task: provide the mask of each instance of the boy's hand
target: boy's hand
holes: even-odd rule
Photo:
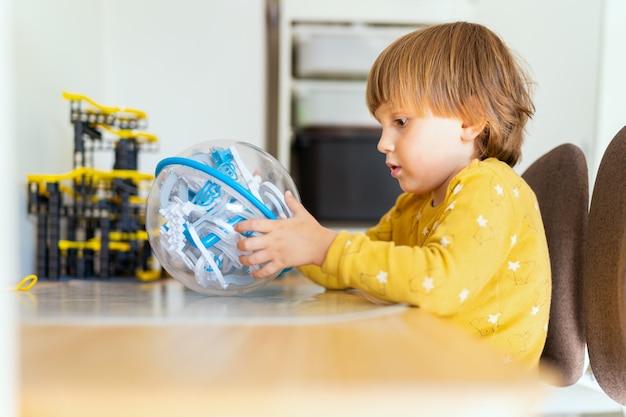
[[[247,266],[265,264],[262,268],[253,272],[253,278],[265,278],[288,267],[292,267],[313,264],[321,266],[325,259],[327,251],[335,237],[336,233],[320,225],[317,221],[288,190],[285,194],[285,200],[292,213],[292,218],[277,220],[261,219],[245,220],[235,225],[235,230],[240,233],[251,231],[261,233],[261,235],[240,240],[237,245],[238,250],[254,253],[240,256],[240,261]]]

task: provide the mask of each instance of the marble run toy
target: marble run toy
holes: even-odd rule
[[[246,267],[239,262],[240,252],[236,246],[242,235],[234,230],[234,225],[245,219],[258,218],[278,219],[292,216],[282,196],[288,189],[299,199],[296,186],[288,173],[270,154],[248,143],[223,140],[215,140],[195,145],[177,156],[164,159],[156,167],[156,177],[147,200],[147,229],[151,245],[157,258],[168,273],[189,288],[208,295],[239,295],[253,290],[276,278],[278,274],[261,280],[250,277],[251,267]]]
[[[38,276],[54,280],[64,277],[85,278],[108,278],[114,276],[134,276],[141,280],[151,280],[160,278],[162,270],[154,258],[145,229],[145,214],[146,196],[155,176],[136,171],[139,150],[156,151],[157,136],[136,129],[145,128],[147,115],[138,109],[102,106],[84,95],[63,92],[63,98],[70,101],[70,121],[74,128],[74,146],[73,171],[63,174],[28,174],[28,214],[35,216],[37,229],[36,256],[36,272]],[[114,166],[111,171],[96,170],[93,166],[93,155],[95,150],[115,150]]]

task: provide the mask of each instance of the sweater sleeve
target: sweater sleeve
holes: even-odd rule
[[[475,297],[488,283],[505,262],[516,234],[515,205],[509,193],[505,193],[495,177],[481,176],[474,178],[470,175],[451,183],[447,197],[438,207],[432,223],[415,232],[422,240],[413,244],[397,244],[392,241],[375,241],[364,234],[340,233],[333,242],[320,271],[336,278],[338,285],[360,289],[384,300],[415,305],[442,316],[455,314],[463,303],[459,303],[459,298]],[[396,221],[392,228],[408,230],[416,228],[415,216],[406,216]]]
[[[335,290],[342,290],[352,288],[337,276],[323,272],[321,268],[315,265],[308,265],[297,268],[301,273],[314,282],[328,289]],[[382,216],[378,224],[368,229],[365,233],[368,238],[373,241],[382,240],[390,241],[392,237],[391,222],[388,220],[394,216],[395,206]],[[347,232],[340,232],[340,236],[347,235]],[[401,202],[402,196],[397,200]],[[341,237],[342,242],[345,239]],[[333,241],[333,246],[336,244]]]
[[[301,273],[312,281],[330,290],[344,290],[350,288],[338,277],[322,272],[321,268],[315,265],[305,265],[297,268]]]

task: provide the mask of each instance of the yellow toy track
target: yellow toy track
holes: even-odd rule
[[[100,112],[106,115],[117,114],[125,114],[134,115],[138,119],[143,119],[147,118],[146,113],[140,110],[131,108],[121,107],[113,107],[101,105],[85,95],[63,91],[62,95],[64,99],[74,102],[79,102],[83,101],[89,104],[94,107]]]
[[[112,276],[133,276],[142,281],[161,278],[162,272],[152,255],[145,227],[146,196],[155,176],[137,171],[138,150],[155,150],[153,144],[159,141],[155,135],[136,129],[146,124],[147,114],[139,109],[115,106],[105,106],[84,95],[64,91],[61,96],[70,102],[70,121],[74,129],[74,170],[61,174],[28,174],[28,212],[36,218],[37,226],[36,266],[38,276],[54,280],[64,277],[86,278],[95,277],[106,279]],[[114,150],[114,164],[111,172],[93,168],[94,150]],[[103,141],[103,132],[116,136],[114,140]]]

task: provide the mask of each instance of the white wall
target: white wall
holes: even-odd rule
[[[17,143],[17,156],[19,163],[17,169],[19,212],[18,216],[21,233],[18,238],[20,266],[21,275],[35,273],[34,232],[34,220],[28,217],[26,211],[26,175],[36,173],[64,173],[73,170],[73,131],[69,119],[69,102],[62,99],[62,90],[92,94],[96,99],[104,95],[104,88],[102,42],[103,23],[101,18],[103,1],[59,0],[12,0],[14,29],[13,47],[13,84],[16,95],[15,102],[16,128],[12,143]]]
[[[503,39],[528,65],[535,83],[534,98],[536,113],[528,126],[522,161],[517,168],[520,172],[546,151],[562,143],[569,142],[579,145],[590,159],[594,148],[600,55],[600,39],[602,15],[602,0],[578,0],[574,2],[567,0],[527,0],[521,1],[475,0],[475,18],[498,33]]]
[[[15,304],[17,295],[6,290],[17,284],[21,278],[18,273],[17,260],[18,251],[14,238],[19,230],[15,221],[18,216],[19,205],[17,199],[11,198],[21,191],[16,176],[16,152],[15,141],[9,139],[15,136],[14,123],[15,110],[13,106],[12,69],[10,65],[0,65],[0,135],[3,145],[0,155],[0,173],[5,191],[9,198],[5,197],[0,218],[0,229],[3,233],[3,237],[0,241],[0,262],[2,269],[0,276],[0,342],[0,400],[0,414],[8,417],[17,416],[17,365],[16,344],[17,334],[15,324]],[[7,0],[0,0],[0,62],[10,62],[12,45],[11,40],[12,32],[10,4]]]
[[[62,173],[72,170],[73,135],[69,117],[69,103],[61,98],[62,90],[84,94],[104,105],[138,108],[148,113],[148,131],[160,137],[159,153],[140,154],[139,170],[152,173],[157,162],[198,142],[213,139],[237,139],[265,146],[265,79],[264,0],[89,0],[10,0],[14,5],[15,36],[14,77],[16,90],[17,130],[14,139],[19,140],[18,197],[20,204],[19,223],[23,229],[20,242],[20,269],[24,275],[34,272],[34,223],[26,214],[26,175],[33,173]],[[96,168],[111,170],[112,154],[96,154]]]
[[[103,1],[57,0],[52,1],[38,0],[13,0],[15,16],[14,58],[17,119],[17,138],[19,145],[20,173],[56,173],[67,172],[72,169],[72,153],[73,149],[72,128],[69,121],[69,103],[61,98],[63,90],[90,93],[96,97],[103,95],[104,89],[102,42],[103,23],[100,18]]]
[[[242,140],[265,147],[265,70],[264,0],[175,0],[111,0],[104,3],[104,75],[105,97],[111,104],[120,103],[147,111],[149,118],[148,131],[158,135],[161,141],[160,151],[158,155],[146,154],[140,161],[140,170],[151,172],[162,157],[173,155],[198,142],[216,139]]]
[[[626,57],[624,46],[626,38],[626,0],[604,0],[605,5],[602,32],[601,60],[600,93],[598,104],[596,111],[597,117],[597,139],[592,161],[593,173],[597,172],[602,154],[616,133],[626,125]]]
[[[626,106],[623,101],[626,96],[626,57],[624,53],[624,41],[626,37],[626,0],[578,0],[574,2],[567,0],[527,0],[518,2],[497,0],[475,0],[477,19],[500,33],[510,46],[526,59],[533,71],[537,85],[535,99],[537,110],[534,120],[530,124],[521,169],[547,149],[563,142],[572,142],[581,146],[586,153],[592,186],[603,153],[611,139],[626,123]]]

